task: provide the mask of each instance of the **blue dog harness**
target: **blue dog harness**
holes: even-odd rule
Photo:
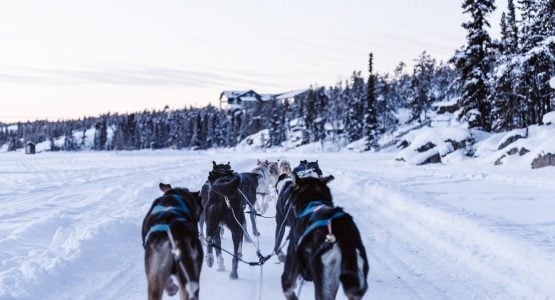
[[[179,195],[175,194],[171,194],[172,197],[177,200],[180,206],[166,206],[158,204],[153,207],[148,215],[157,215],[156,220],[159,220],[163,217],[170,215],[176,216],[176,218],[172,219],[170,223],[162,223],[156,224],[150,227],[145,237],[143,246],[146,246],[148,240],[151,234],[158,232],[168,232],[170,228],[171,223],[177,221],[186,221],[191,219],[191,213],[183,200]]]
[[[308,204],[295,219],[299,220],[308,217],[310,225],[308,226],[298,240],[295,248],[298,249],[302,243],[305,237],[309,234],[314,230],[318,228],[325,227],[329,227],[332,221],[333,220],[348,215],[341,210],[335,211],[331,216],[321,219],[317,219],[316,212],[322,208],[326,207],[329,208],[334,208],[320,201],[313,201]],[[328,233],[331,235],[331,232]]]

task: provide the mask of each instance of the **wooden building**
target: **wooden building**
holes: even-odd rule
[[[229,110],[240,109],[251,109],[262,106],[273,101],[279,101],[282,103],[288,102],[290,104],[300,99],[308,93],[309,89],[305,89],[276,94],[259,94],[253,90],[225,91],[221,92],[219,100],[220,100],[220,108]]]
[[[36,150],[35,150],[36,148],[34,143],[30,142],[28,142],[25,146],[25,154],[35,154]]]

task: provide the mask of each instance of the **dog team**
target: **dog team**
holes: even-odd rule
[[[256,217],[264,215],[273,199],[276,206],[275,244],[272,253],[284,264],[281,282],[283,295],[287,299],[297,299],[295,292],[298,277],[314,283],[316,299],[334,299],[341,284],[348,299],[361,299],[367,289],[367,277],[369,268],[365,249],[358,230],[351,216],[340,207],[335,206],[328,183],[334,179],[332,175],[324,176],[317,161],[302,160],[294,169],[286,160],[274,162],[257,160],[257,166],[250,172],[239,173],[233,170],[230,163],[220,164],[214,162],[207,179],[200,192],[193,192],[186,188],[173,187],[169,184],[160,183],[159,187],[163,194],[153,202],[143,222],[142,229],[142,238],[145,251],[145,267],[148,284],[148,299],[161,299],[164,291],[173,296],[179,292],[181,299],[198,299],[200,286],[199,280],[203,260],[211,268],[216,261],[218,270],[225,271],[222,251],[233,256],[230,279],[238,279],[238,265],[242,258],[242,241],[251,242],[260,235],[256,226]],[[227,251],[221,247],[221,239],[224,233],[224,227],[230,232],[233,243],[233,251]],[[261,265],[272,255],[264,257],[257,251],[260,261],[250,265]],[[252,237],[247,230],[247,213],[251,228]],[[286,227],[290,228],[288,237],[284,239]],[[172,276],[178,280],[176,285]]]

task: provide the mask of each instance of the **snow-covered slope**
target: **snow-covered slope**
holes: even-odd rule
[[[538,170],[503,170],[474,161],[463,164],[414,166],[395,161],[392,153],[364,154],[271,153],[144,151],[124,152],[44,153],[29,157],[17,152],[0,155],[0,299],[145,299],[146,291],[140,230],[142,220],[153,199],[159,195],[157,184],[162,181],[199,190],[213,161],[231,161],[234,168],[242,171],[252,169],[257,158],[287,158],[294,164],[301,159],[318,159],[325,173],[337,177],[330,185],[337,204],[345,207],[359,225],[370,259],[369,289],[365,299],[461,299],[484,298],[509,299],[543,299],[555,297],[555,205],[553,201],[555,174],[547,168]],[[239,281],[228,280],[228,272],[221,273],[203,266],[201,285],[201,299],[257,299],[260,275],[258,267],[239,266]],[[273,258],[264,267],[262,286],[263,299],[282,299],[280,280],[282,266]],[[260,241],[263,252],[268,253],[273,245],[274,219],[259,219],[262,236]],[[254,248],[251,244],[244,244],[244,259],[255,260]],[[304,284],[301,299],[312,299],[312,284]],[[226,232],[223,246],[230,247],[230,238]],[[230,268],[230,258],[225,256],[226,268]],[[345,299],[341,291],[338,299]]]

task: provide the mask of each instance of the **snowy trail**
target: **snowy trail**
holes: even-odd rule
[[[363,236],[370,262],[369,289],[365,299],[386,299],[555,298],[555,231],[554,172],[544,171],[538,172],[489,168],[476,171],[478,167],[465,165],[413,167],[394,162],[390,154],[319,154],[287,153],[281,156],[271,153],[200,153],[162,151],[126,153],[46,153],[31,157],[16,153],[0,155],[0,299],[145,299],[146,291],[140,231],[142,219],[153,199],[160,195],[156,185],[161,181],[198,190],[204,181],[212,160],[231,161],[235,170],[247,171],[253,168],[256,158],[287,158],[295,165],[299,159],[319,159],[323,172],[337,178],[331,185],[336,202],[354,216]],[[201,284],[201,299],[258,299],[259,268],[239,265],[239,281],[228,280],[231,258],[224,255],[227,272],[218,272],[203,265]],[[281,265],[274,258],[264,266],[263,299],[282,299],[280,288]],[[261,232],[260,245],[263,252],[269,252],[273,245],[274,219],[258,219]],[[256,260],[254,246],[246,243],[243,247],[245,259]],[[312,299],[312,284],[304,284],[301,299]],[[231,248],[230,238],[227,231],[223,241],[224,247]],[[345,299],[341,290],[337,299]]]

